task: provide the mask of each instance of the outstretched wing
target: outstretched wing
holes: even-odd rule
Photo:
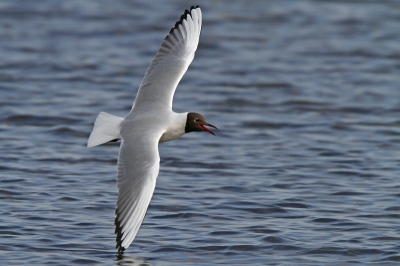
[[[155,58],[150,65],[141,84],[135,101],[133,105],[133,109],[145,109],[149,110],[160,109],[172,109],[173,96],[177,86],[193,59],[198,45],[202,22],[202,14],[199,6],[191,7],[190,11],[186,10],[179,20],[171,30],[163,42]]]
[[[142,128],[143,129],[137,129],[135,133],[129,135],[129,139],[122,139],[118,161],[118,196],[116,212],[115,225],[116,241],[119,252],[123,252],[130,245],[137,233],[141,225],[153,194],[159,170],[159,163],[160,161],[158,149],[158,143],[162,133],[157,133],[151,132]]]

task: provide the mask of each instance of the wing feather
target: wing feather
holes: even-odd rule
[[[148,110],[161,109],[172,109],[173,96],[177,86],[193,59],[198,45],[202,22],[200,9],[198,6],[190,8],[190,11],[186,10],[179,20],[171,30],[163,42],[155,58],[150,65],[141,84],[135,101],[133,105],[133,109],[144,109]]]
[[[119,188],[116,212],[116,220],[115,218],[117,248],[121,252],[128,248],[136,235],[144,218],[155,188],[156,180],[159,170],[159,161],[158,144],[161,133],[142,134],[141,130],[137,133],[132,133],[127,141],[123,139],[121,144],[118,162],[118,175],[117,179]]]

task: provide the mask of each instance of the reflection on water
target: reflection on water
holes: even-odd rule
[[[137,256],[132,256],[125,254],[121,255],[119,255],[117,256],[116,265],[121,266],[150,266],[154,265],[148,262],[144,262],[146,261],[146,258],[136,257]]]
[[[400,169],[400,70],[399,2],[343,1],[261,1],[202,1],[204,25],[196,57],[178,88],[174,101],[174,111],[195,111],[203,114],[220,129],[215,137],[208,134],[189,134],[181,139],[160,145],[161,169],[153,199],[143,226],[134,242],[121,259],[116,258],[113,222],[117,192],[115,177],[119,144],[115,143],[89,149],[85,147],[95,117],[101,110],[123,117],[130,110],[138,85],[164,37],[185,8],[198,4],[179,1],[158,4],[142,1],[42,1],[40,5],[30,1],[0,1],[1,48],[0,73],[0,146],[0,197],[2,204],[0,219],[0,260],[7,265],[111,265],[206,265],[215,264],[238,265],[313,265],[364,264],[393,265],[400,260],[398,249],[400,199],[398,174]]]

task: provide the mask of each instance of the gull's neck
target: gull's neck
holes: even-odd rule
[[[159,143],[176,139],[180,137],[185,134],[185,130],[187,119],[187,114],[189,113],[179,113],[171,112],[168,116],[168,118],[166,126],[166,130],[165,132],[160,139]]]

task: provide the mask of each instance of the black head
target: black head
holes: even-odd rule
[[[208,123],[202,115],[197,113],[191,112],[189,114],[188,112],[187,119],[185,128],[185,132],[188,133],[194,131],[205,131],[210,133],[211,134],[215,135],[216,134],[204,126],[208,126],[216,129],[218,128],[213,125]]]

